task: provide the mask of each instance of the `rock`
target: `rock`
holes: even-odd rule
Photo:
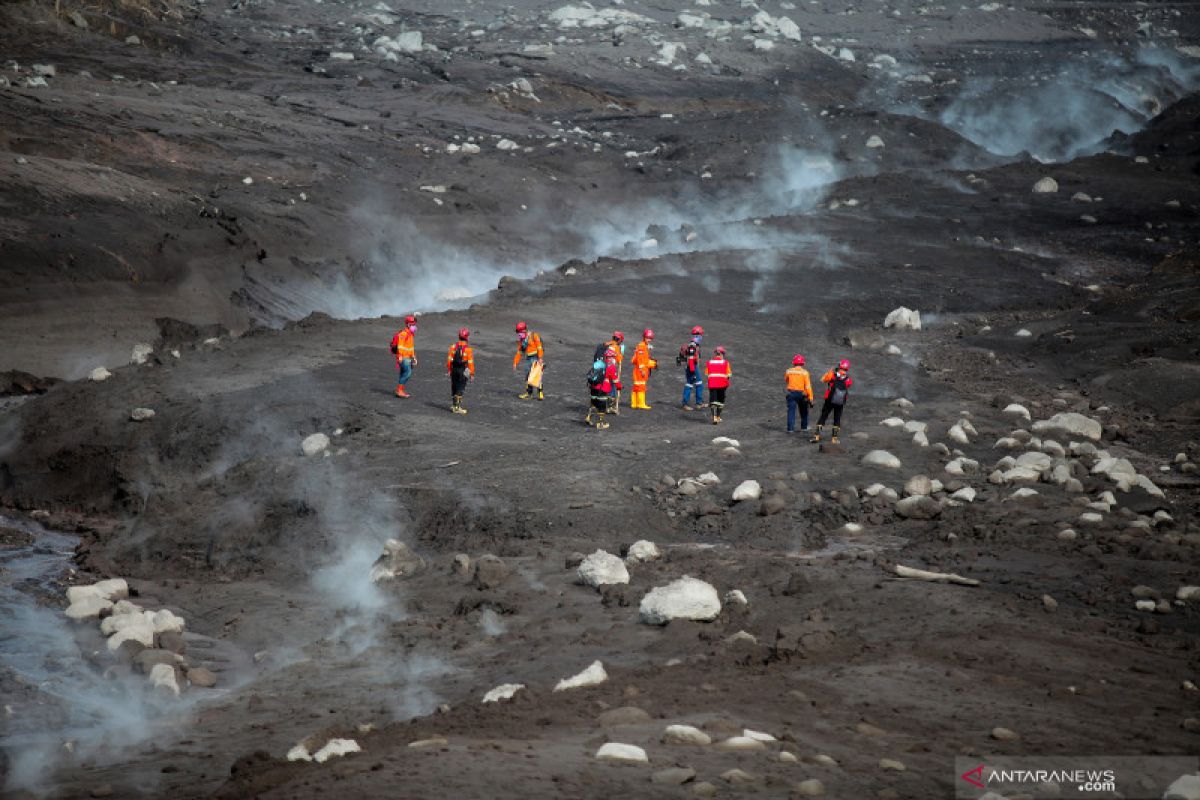
[[[912,441],[913,444],[918,447],[929,447],[929,440],[926,433],[922,431],[919,431],[913,434]]]
[[[513,141],[506,138],[504,138],[498,141],[495,147],[499,150],[504,151],[512,151],[518,149],[519,145]]]
[[[344,756],[353,753],[361,752],[361,748],[355,740],[339,738],[329,739],[312,757],[312,760],[322,763],[331,758]]]
[[[305,456],[312,457],[326,450],[330,444],[330,440],[328,436],[322,433],[315,433],[302,440],[301,447],[302,451]]]
[[[598,724],[603,727],[612,727],[644,724],[651,721],[650,715],[642,709],[635,706],[624,706],[615,709],[611,709],[600,714],[597,719]]]
[[[95,382],[102,382],[112,377],[112,373],[104,367],[98,367],[89,372],[89,380]]]
[[[881,769],[895,771],[905,771],[906,768],[904,764],[897,760],[884,758],[879,761],[879,766]]]
[[[124,42],[129,45],[140,45],[141,43],[140,37],[135,34],[131,34],[124,39]]]
[[[890,469],[898,469],[903,465],[897,457],[886,451],[882,450],[872,450],[862,457],[862,464],[869,466],[877,466]]]
[[[1176,593],[1176,599],[1182,601],[1186,601],[1200,600],[1200,586],[1189,585],[1180,587]]]
[[[599,685],[605,682],[608,676],[601,661],[597,660],[584,670],[574,676],[559,681],[553,691],[556,692]]]
[[[700,475],[695,479],[702,485],[708,486],[720,484],[720,478],[714,473],[710,471]]]
[[[109,610],[114,606],[112,602],[99,596],[87,595],[72,603],[65,609],[64,614],[70,619],[77,621],[99,618],[102,612]]]
[[[594,587],[617,584],[628,584],[630,576],[625,563],[621,558],[602,550],[598,550],[586,557],[577,569],[577,578],[580,583]]]
[[[1032,189],[1033,193],[1056,193],[1059,188],[1057,181],[1050,177],[1043,177],[1035,183]]]
[[[629,548],[625,559],[627,563],[631,563],[646,562],[656,560],[662,556],[661,552],[653,542],[646,540],[639,540],[632,544]]]
[[[1055,432],[1063,432],[1073,436],[1083,437],[1093,441],[1100,441],[1102,434],[1102,426],[1099,421],[1076,412],[1062,412],[1056,414],[1048,420],[1037,421],[1033,425],[1033,432],[1037,434]]]
[[[1012,403],[1005,407],[1002,413],[1007,416],[1022,419],[1026,421],[1031,421],[1031,415],[1029,411],[1025,406],[1016,403]]]
[[[897,563],[892,569],[899,577],[940,583],[948,583],[966,586],[979,586],[980,582],[974,579],[966,578],[953,573],[947,573],[935,572],[911,568]]]
[[[919,311],[902,306],[892,310],[884,319],[884,328],[895,328],[899,330],[922,330],[922,325]],[[882,147],[882,140],[878,146]],[[872,138],[878,140],[878,136]],[[872,146],[868,142],[868,147]]]
[[[1018,500],[1030,498],[1039,495],[1038,491],[1027,487],[1018,489],[1010,495],[1011,498]]]
[[[825,795],[825,788],[822,782],[817,779],[807,779],[796,784],[793,788],[793,794],[804,797],[815,797]]]
[[[734,736],[717,743],[715,747],[724,750],[742,751],[761,750],[767,749],[767,744],[758,739],[745,736]]]
[[[891,417],[885,419],[880,422],[881,426],[892,428],[900,428],[905,426],[905,422],[903,419],[896,417]]]
[[[1056,611],[1058,607],[1058,603],[1051,595],[1045,594],[1041,597],[1043,608],[1048,612],[1052,613]]]
[[[895,506],[896,513],[907,519],[929,520],[940,516],[942,509],[940,504],[930,497],[922,495],[914,495],[898,501]]]
[[[462,575],[466,575],[470,572],[472,567],[470,558],[467,554],[459,553],[454,556],[452,560],[451,567],[452,572]],[[582,556],[580,556],[580,561],[582,561]],[[568,568],[572,565],[568,564]]]
[[[965,487],[956,491],[950,495],[951,499],[962,502],[971,503],[976,499],[977,493],[975,489],[970,487]]]
[[[1136,611],[1153,612],[1157,609],[1157,604],[1154,600],[1148,599],[1141,600],[1137,600],[1135,603]]]
[[[736,448],[740,448],[740,441],[724,436],[719,436],[712,439],[711,443],[716,446],[726,446]]]
[[[426,562],[403,542],[397,539],[388,539],[384,545],[384,551],[373,564],[368,578],[374,583],[408,578],[424,570],[426,566]]]
[[[481,590],[492,590],[500,587],[509,576],[510,570],[506,563],[499,557],[489,554],[484,554],[477,559],[474,566],[472,585]]]
[[[760,516],[771,516],[779,513],[785,510],[787,506],[787,502],[785,498],[777,494],[774,494],[764,499],[761,503],[759,510]]]
[[[89,585],[68,587],[66,591],[69,603],[74,603],[85,597],[94,597],[115,602],[128,596],[129,591],[127,582],[121,578],[114,578],[99,581]]]
[[[1025,328],[1020,328],[1014,335],[1018,338],[1033,338],[1033,333],[1029,330]]]
[[[1168,786],[1162,800],[1200,800],[1200,774],[1187,774],[1177,779]]]
[[[694,779],[696,772],[693,768],[679,767],[673,767],[654,772],[651,777],[652,783],[663,785],[680,785]]]
[[[885,144],[882,138],[877,135],[872,135],[867,140],[865,146],[869,149],[880,149],[885,147]],[[885,322],[885,327],[889,327],[886,324]],[[919,325],[916,329],[919,329]]]
[[[643,597],[639,609],[641,622],[648,624],[663,625],[674,619],[684,619],[702,621],[709,621],[717,617],[721,610],[721,601],[715,588],[708,582],[685,576],[663,587],[656,587]]]
[[[89,25],[86,19],[77,11],[71,11],[68,16],[73,25],[82,29],[88,29]]]
[[[168,632],[180,633],[184,630],[185,622],[183,618],[166,609],[161,609],[154,612],[144,612],[152,627],[156,635]]]
[[[906,495],[914,496],[921,495],[929,496],[932,492],[932,482],[929,477],[922,475],[917,475],[909,479],[906,483],[904,489]]]
[[[1097,525],[1101,524],[1103,521],[1103,517],[1101,514],[1094,512],[1084,512],[1078,519],[1079,524],[1084,526]]]
[[[801,41],[802,35],[799,27],[794,21],[787,17],[778,17],[775,22],[776,29],[780,35],[786,39],[793,41]]]
[[[680,745],[703,746],[711,744],[711,737],[703,731],[690,725],[676,724],[667,727],[662,736],[662,743],[667,744]]]
[[[744,594],[741,590],[734,589],[725,594],[724,601],[727,604],[748,605],[748,601]]]
[[[994,727],[991,731],[991,738],[998,741],[1011,742],[1020,740],[1020,736],[1012,730],[1002,727]]]
[[[756,500],[760,498],[762,494],[762,489],[759,483],[754,480],[745,480],[737,486],[733,492],[732,497],[733,502],[739,502],[749,500]]]
[[[620,763],[648,763],[648,758],[644,750],[640,747],[633,745],[618,743],[606,743],[599,748],[595,755],[595,759]]]
[[[949,428],[948,433],[949,438],[956,443],[962,445],[969,445],[971,441],[965,428],[961,423],[957,423]]]
[[[130,414],[130,420],[139,422],[149,420],[154,417],[156,412],[152,409],[141,407],[137,407],[132,410]]]
[[[715,796],[718,790],[716,786],[710,782],[705,781],[694,784],[693,789],[694,794],[701,797],[710,797]]]
[[[485,704],[497,702],[510,699],[519,691],[525,689],[525,684],[507,683],[498,686],[488,691],[483,697],[481,702]]]
[[[215,686],[217,682],[217,676],[211,671],[202,667],[193,667],[186,670],[186,676],[190,685],[201,688],[210,688]]]
[[[799,761],[798,757],[793,753],[785,750],[780,752],[778,755],[778,760],[782,763],[798,763]]]
[[[153,348],[150,344],[138,343],[132,348],[130,360],[130,364],[141,365],[146,364],[153,353]]]
[[[147,648],[136,655],[133,660],[133,666],[143,674],[150,674],[155,666],[163,664],[173,667],[183,666],[183,658],[177,654],[163,649]]]
[[[149,681],[152,687],[170,692],[175,696],[179,696],[181,690],[178,681],[176,667],[164,663],[160,663],[153,666],[149,675]]]

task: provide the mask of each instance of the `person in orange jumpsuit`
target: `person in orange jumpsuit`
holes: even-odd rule
[[[643,331],[643,339],[638,343],[632,358],[632,376],[631,409],[650,410],[651,408],[646,401],[647,382],[651,373],[657,366],[657,362],[653,357],[653,347],[654,331],[648,328]]]
[[[792,366],[785,371],[787,410],[787,432],[792,434],[795,430],[796,412],[799,411],[802,431],[808,431],[808,421],[809,409],[812,405],[814,396],[809,372],[805,369],[805,359],[803,355],[797,353],[792,360]]]
[[[397,384],[395,395],[400,398],[407,398],[412,397],[406,391],[405,387],[417,362],[415,351],[415,334],[417,330],[417,321],[415,316],[409,314],[405,319],[403,328],[396,332],[391,341],[390,350],[396,356],[398,373]]]
[[[451,381],[452,403],[452,412],[458,414],[467,414],[467,410],[462,406],[462,400],[467,384],[474,379],[475,369],[473,357],[473,351],[468,342],[470,333],[469,329],[463,327],[459,332],[458,341],[450,346],[447,354],[446,369]]]
[[[723,411],[726,401],[726,393],[731,381],[732,371],[730,363],[726,358],[726,350],[722,345],[714,349],[714,355],[707,363],[704,371],[707,378],[709,393],[709,404],[711,411],[713,425],[721,423]]]
[[[539,401],[544,400],[544,394],[540,380],[536,387],[529,380],[535,363],[544,366],[544,351],[541,338],[536,332],[529,331],[526,322],[520,321],[516,324],[517,344],[517,350],[513,360],[513,370],[515,371],[523,358],[527,361],[526,388],[523,394],[519,395],[519,399],[529,399],[536,396]]]

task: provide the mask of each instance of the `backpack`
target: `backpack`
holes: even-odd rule
[[[848,396],[848,387],[846,387],[844,379],[835,378],[831,384],[830,399],[830,403],[836,406],[844,405]]]
[[[452,359],[452,368],[458,371],[462,371],[468,368],[468,363],[465,354],[466,343],[458,343],[454,351]]]
[[[604,382],[606,378],[606,362],[601,358],[596,358],[587,374],[587,383],[590,388],[595,388]]]
[[[698,347],[695,342],[688,342],[681,346],[676,358],[676,365],[678,366],[686,364],[698,354]]]

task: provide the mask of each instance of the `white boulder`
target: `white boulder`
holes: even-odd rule
[[[609,742],[603,745],[598,749],[595,755],[595,759],[622,763],[648,763],[648,758],[644,749],[635,745]]]
[[[711,744],[712,739],[707,733],[693,726],[681,724],[667,726],[662,737],[662,743],[667,744],[703,746]]]
[[[156,413],[153,409],[142,407],[137,407],[132,410],[130,414],[130,419],[133,421],[146,421],[152,419]]]
[[[1056,193],[1059,189],[1059,185],[1055,179],[1047,176],[1042,178],[1035,183],[1032,189],[1033,193]]]
[[[883,420],[879,423],[882,426],[892,428],[901,428],[905,426],[905,421],[897,417],[890,417]]]
[[[656,560],[662,556],[661,552],[657,546],[652,542],[647,540],[638,540],[629,547],[625,561],[632,563],[637,562],[644,562]]]
[[[598,550],[586,557],[577,569],[578,582],[595,587],[614,584],[627,584],[630,578],[629,573],[624,561],[619,557],[602,550]]]
[[[173,665],[163,663],[153,665],[149,674],[149,681],[152,687],[159,688],[169,691],[177,697],[180,693],[180,689],[176,669]]]
[[[762,489],[760,484],[755,480],[744,480],[734,490],[732,494],[732,501],[737,502],[760,499],[762,493]]]
[[[130,364],[141,365],[146,364],[153,353],[153,348],[150,344],[140,343],[135,345],[132,349],[130,360]]]
[[[601,661],[597,660],[581,672],[571,677],[560,680],[552,691],[556,692],[599,685],[605,682],[608,677]]]
[[[339,738],[331,739],[311,757],[313,760],[319,763],[323,763],[330,758],[343,756],[353,753],[361,752],[361,747],[355,740]]]
[[[493,703],[510,699],[519,691],[525,689],[525,684],[507,683],[498,686],[488,691],[482,698],[482,703]]]
[[[969,487],[965,487],[958,490],[950,495],[951,499],[962,502],[970,503],[974,501],[977,495],[976,489]]]
[[[109,370],[102,366],[94,369],[89,373],[89,380],[95,382],[101,382],[110,378],[112,374]]]
[[[870,466],[877,466],[892,469],[899,469],[902,465],[901,461],[894,455],[884,450],[872,450],[862,457],[862,464]]]
[[[873,135],[868,138],[865,146],[869,149],[880,149],[885,147],[885,144],[882,138],[877,135]],[[918,327],[915,329],[919,329],[919,319],[918,322]]]
[[[1200,800],[1200,774],[1188,774],[1180,777],[1170,784],[1163,796],[1163,800]]]
[[[317,433],[309,436],[304,439],[301,444],[301,448],[304,455],[310,457],[314,456],[326,450],[331,442],[327,434]]]
[[[102,612],[113,607],[113,602],[97,596],[88,595],[70,604],[64,613],[69,619],[79,621],[98,618]]]
[[[884,328],[895,328],[898,330],[921,330],[922,326],[919,311],[902,306],[895,309],[886,316],[884,322]],[[881,141],[879,146],[883,146]]]
[[[686,576],[666,585],[653,589],[643,597],[639,609],[641,621],[647,624],[661,625],[676,619],[707,621],[714,619],[719,615],[722,607],[720,597],[715,587],[704,581]]]
[[[1005,407],[1002,413],[1007,416],[1019,418],[1027,421],[1031,421],[1031,415],[1029,410],[1025,406],[1015,403],[1011,403]]]
[[[1038,421],[1033,424],[1033,432],[1039,434],[1053,432],[1063,432],[1095,441],[1100,441],[1102,434],[1102,426],[1099,421],[1076,412],[1061,412],[1046,420]]]

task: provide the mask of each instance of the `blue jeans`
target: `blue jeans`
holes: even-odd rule
[[[787,431],[792,433],[795,429],[795,419],[798,408],[801,421],[801,427],[804,431],[808,429],[808,416],[810,404],[807,396],[804,392],[798,391],[787,391]]]
[[[683,391],[682,402],[683,405],[688,405],[693,389],[695,394],[695,401],[696,405],[700,405],[704,404],[703,393],[704,382],[698,371],[687,370],[685,374],[685,383]]]
[[[398,361],[398,373],[397,384],[401,386],[405,385],[409,380],[413,370],[411,358],[405,358]]]

